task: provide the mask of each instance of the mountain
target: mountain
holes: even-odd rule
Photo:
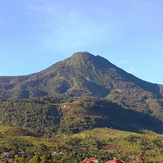
[[[0,97],[3,99],[21,99],[47,96],[52,97],[75,98],[86,96],[105,99],[120,106],[124,109],[128,110],[132,110],[155,118],[163,123],[163,100],[162,102],[163,94],[163,86],[144,81],[130,74],[119,68],[104,58],[100,56],[95,56],[87,52],[76,52],[71,57],[57,63],[44,70],[37,73],[32,74],[23,76],[18,76],[0,77]]]
[[[74,53],[71,57],[63,61],[59,62],[44,70],[40,72],[30,75],[20,76],[0,77],[0,90],[1,92],[0,97],[3,98],[12,99],[29,98],[49,95],[50,96],[58,95],[58,94],[71,97],[79,97],[83,95],[87,95],[97,97],[106,97],[114,91],[119,92],[123,92],[126,88],[133,89],[139,89],[139,91],[145,91],[155,95],[159,98],[162,98],[162,94],[161,87],[158,85],[143,81],[117,67],[104,58],[99,56],[95,56],[87,52],[77,52],[79,53]]]

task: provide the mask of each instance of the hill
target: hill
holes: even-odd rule
[[[59,133],[78,133],[85,130],[89,129],[100,128],[112,128],[127,131],[137,132],[141,133],[145,131],[151,131],[159,133],[163,133],[163,122],[156,117],[144,113],[126,109],[119,105],[110,101],[101,99],[86,97],[81,98],[77,99],[62,99],[46,97],[44,98],[40,98],[21,100],[11,100],[5,101],[0,103],[0,124],[14,126],[18,128],[22,128],[23,130],[38,136],[41,137],[50,137],[54,134]]]
[[[162,163],[163,159],[162,155],[163,153],[162,146],[163,148],[163,141],[162,143],[163,136],[152,132],[147,132],[140,134],[130,132],[126,132],[118,130],[106,128],[97,128],[92,130],[88,130],[75,134],[57,134],[53,135],[50,139],[38,138],[30,136],[25,136],[20,134],[14,135],[10,134],[10,130],[17,132],[17,128],[15,131],[15,127],[5,126],[0,126],[0,132],[4,134],[0,136],[0,143],[1,159],[6,160],[6,153],[10,153],[9,154],[12,161],[14,158],[14,162],[34,162],[38,156],[41,162],[50,162],[54,163],[59,162],[63,162],[67,163],[72,162],[80,162],[86,158],[92,157],[96,157],[100,162],[105,162],[111,159],[116,156],[116,157],[125,161],[126,162],[131,162],[140,156],[144,158],[145,162]]]

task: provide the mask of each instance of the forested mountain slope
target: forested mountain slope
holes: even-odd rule
[[[40,98],[21,100],[15,100],[1,101],[0,106],[0,124],[13,126],[21,128],[29,133],[40,137],[45,136],[51,137],[53,134],[60,133],[78,133],[85,130],[96,128],[112,128],[121,130],[125,131],[140,132],[144,132],[144,130],[153,131],[159,133],[163,133],[163,122],[157,118],[148,114],[143,113],[132,110],[128,110],[119,105],[109,101],[95,98],[85,97],[77,99],[65,99],[53,98],[43,97],[45,98]]]

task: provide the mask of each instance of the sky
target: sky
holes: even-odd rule
[[[0,76],[9,76],[26,75],[41,71],[57,62],[65,59],[69,57],[75,52],[87,51],[95,55],[99,55],[105,58],[117,66],[143,80],[154,83],[163,84],[163,4],[163,0],[80,0],[24,0],[4,0],[0,2],[0,57],[1,61],[0,66]]]

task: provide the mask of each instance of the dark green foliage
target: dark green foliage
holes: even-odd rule
[[[128,131],[138,132],[151,131],[163,133],[163,122],[160,120],[148,114],[132,110],[128,110],[117,104],[110,102],[106,100],[88,97],[85,96],[78,99],[67,99],[59,98],[45,97],[26,100],[18,100],[4,101],[0,103],[0,113],[1,124],[11,125],[17,127],[13,130],[6,131],[11,135],[28,135],[35,136],[44,137],[48,140],[52,135],[59,133],[77,133],[84,130],[96,128],[100,127],[105,128],[113,128]]]

